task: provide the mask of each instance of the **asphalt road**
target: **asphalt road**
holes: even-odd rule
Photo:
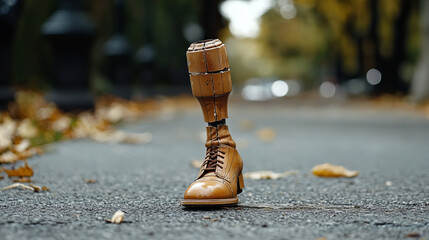
[[[411,112],[360,108],[331,105],[287,105],[277,102],[272,104],[232,104],[228,123],[245,164],[244,171],[271,170],[278,172],[293,170],[299,171],[297,175],[275,180],[245,180],[246,188],[240,196],[240,206],[230,208],[189,210],[181,207],[180,201],[186,188],[196,176],[197,170],[188,163],[192,160],[202,159],[205,152],[201,139],[205,126],[198,108],[181,111],[170,110],[138,122],[121,125],[121,129],[132,132],[150,131],[153,135],[153,142],[146,145],[112,144],[99,143],[88,140],[67,141],[49,146],[46,153],[29,161],[35,170],[34,184],[49,187],[49,192],[36,193],[26,190],[15,189],[0,192],[0,239],[100,239],[104,238],[127,239],[277,239],[429,239],[429,119]],[[325,179],[312,176],[310,171],[313,166],[325,162],[338,164],[361,173],[358,177],[350,179]],[[274,128],[277,137],[271,142],[261,141],[256,134],[259,128]],[[125,223],[118,225],[105,223],[118,208],[125,212]],[[8,179],[0,180],[0,188],[11,183]],[[85,183],[83,179],[95,179],[96,183]]]

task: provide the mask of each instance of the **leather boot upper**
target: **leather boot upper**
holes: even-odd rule
[[[212,126],[207,127],[207,140],[205,144],[207,148],[205,160],[200,168],[200,169],[197,179],[188,188],[185,193],[184,199],[209,199],[232,198],[237,197],[238,185],[237,187],[238,176],[241,174],[243,165],[242,159],[235,148],[236,146],[229,133],[227,125],[221,125],[223,126],[211,127]]]

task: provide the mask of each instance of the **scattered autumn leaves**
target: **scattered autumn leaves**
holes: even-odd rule
[[[343,177],[348,178],[355,177],[359,175],[359,171],[351,171],[341,166],[334,165],[327,163],[323,164],[317,165],[312,169],[312,174],[318,177],[333,178],[338,178]],[[274,180],[291,176],[298,175],[299,171],[292,170],[281,173],[277,173],[272,171],[264,170],[261,171],[257,171],[244,173],[244,178],[256,180],[270,179]],[[190,162],[191,166],[196,168],[200,168],[203,163],[203,160],[194,160]],[[391,182],[386,182],[386,185],[391,184]]]
[[[328,178],[335,178],[344,177],[348,178],[355,177],[359,175],[359,171],[351,171],[341,166],[334,165],[329,163],[323,163],[325,164],[320,164],[313,167],[312,172],[314,176]],[[287,177],[293,175],[298,175],[299,172],[293,170],[280,173],[275,172],[266,170],[251,172],[244,173],[244,178],[256,180],[269,179],[273,179],[273,180]],[[256,129],[255,133],[258,139],[263,142],[270,143],[275,139],[277,134],[274,128],[268,127]],[[252,131],[254,128],[254,124],[251,120],[247,119],[242,119],[238,121],[239,128],[243,131]],[[246,148],[249,144],[248,140],[243,138],[237,140],[237,148]],[[200,168],[203,163],[203,160],[194,160],[190,162],[191,166],[196,168]],[[202,137],[205,137],[205,133],[202,133],[201,140],[206,140]]]
[[[4,179],[3,172],[18,182],[31,182],[30,178],[33,174],[33,170],[26,161],[24,166],[14,169],[20,160],[24,160],[38,154],[42,154],[42,146],[48,143],[67,139],[90,138],[96,141],[105,142],[139,143],[143,144],[151,142],[152,138],[151,133],[128,133],[115,129],[113,125],[122,121],[133,121],[149,113],[153,113],[162,109],[174,108],[179,103],[185,106],[189,105],[189,97],[180,97],[156,100],[134,101],[126,100],[112,96],[104,96],[97,99],[94,110],[75,113],[64,113],[52,103],[46,101],[41,93],[30,91],[18,91],[15,96],[15,101],[9,104],[6,111],[0,113],[0,165],[11,165],[7,168],[1,166],[0,179]]]

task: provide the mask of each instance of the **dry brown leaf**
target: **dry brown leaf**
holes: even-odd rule
[[[252,179],[254,180],[269,179],[273,179],[273,180],[277,179],[282,178],[293,175],[296,175],[300,172],[296,171],[287,171],[283,173],[277,173],[270,171],[256,171],[254,172],[249,172],[244,174],[244,178]]]
[[[359,175],[359,171],[351,171],[341,166],[333,165],[329,163],[323,163],[325,164],[316,165],[316,166],[312,168],[312,172],[315,176],[322,177],[355,177]]]
[[[3,179],[5,178],[2,176],[0,176],[0,180]]]
[[[106,219],[106,222],[111,223],[119,224],[123,222],[124,216],[124,212],[120,210],[119,210],[115,212],[111,219]]]
[[[17,169],[8,170],[8,169],[3,168],[3,172],[4,171],[7,173],[8,177],[29,177],[33,176],[33,170],[28,164],[26,160],[25,162],[25,166],[22,166]]]
[[[205,161],[203,160],[194,160],[189,163],[194,167],[199,169],[203,163]]]
[[[97,181],[94,179],[84,179],[84,182],[87,183],[94,183]]]
[[[420,238],[421,236],[421,234],[417,232],[411,232],[407,234],[404,236],[407,238]]]
[[[267,142],[271,142],[275,139],[276,135],[276,133],[274,129],[272,128],[261,128],[263,129],[259,129],[256,134],[257,134],[258,138],[262,141]]]
[[[34,184],[29,184],[29,186],[33,188],[35,192],[39,192],[42,188],[38,186],[32,185]]]
[[[50,191],[50,189],[48,187],[44,186],[42,186],[42,190],[45,191]]]
[[[2,191],[5,190],[11,189],[18,188],[29,190],[36,191],[35,188],[26,185],[21,183],[15,183],[13,184],[8,186],[1,189]]]
[[[22,183],[25,182],[31,182],[33,181],[29,178],[17,178],[19,179],[14,179],[11,181],[16,182]]]

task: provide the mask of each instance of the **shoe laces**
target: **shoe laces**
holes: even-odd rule
[[[206,167],[203,168],[203,170],[208,171],[215,171],[217,167],[219,167],[223,170],[223,166],[219,165],[224,163],[223,161],[225,152],[221,151],[218,145],[213,147],[211,147],[207,148],[205,160],[202,165]]]

